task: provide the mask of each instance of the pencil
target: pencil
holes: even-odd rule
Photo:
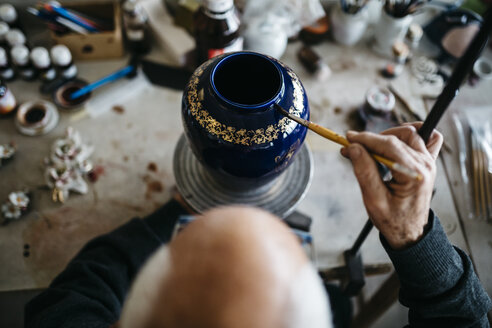
[[[309,121],[293,115],[288,112],[279,105],[275,104],[275,108],[283,115],[296,122],[302,125],[321,136],[345,147],[349,147],[350,143],[346,138],[329,129]],[[393,161],[383,157],[375,154],[370,154],[374,159],[384,165],[393,170],[399,172],[417,180],[421,180],[423,179],[422,175],[401,164],[397,163]]]

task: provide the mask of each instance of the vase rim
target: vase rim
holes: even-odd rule
[[[279,96],[282,92],[284,85],[284,78],[282,72],[279,67],[277,63],[268,56],[258,53],[250,51],[241,51],[228,54],[221,59],[219,61],[212,70],[210,77],[210,82],[213,90],[220,99],[230,105],[243,109],[248,109],[253,111],[267,107],[269,107],[274,104]],[[265,101],[259,103],[251,104],[246,104],[238,102],[231,100],[224,96],[217,88],[215,82],[215,76],[217,69],[221,67],[224,62],[238,56],[246,56],[244,55],[252,56],[256,56],[266,60],[274,67],[278,75],[279,81],[279,85],[275,92],[273,93],[272,97]]]

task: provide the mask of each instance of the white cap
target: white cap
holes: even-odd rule
[[[49,53],[47,49],[43,47],[37,47],[33,49],[32,50],[30,56],[32,62],[36,67],[41,68],[45,68],[49,66],[50,64],[50,58]]]
[[[72,60],[72,56],[70,50],[64,45],[57,45],[51,48],[51,56],[53,63],[60,66],[64,66],[69,64]]]
[[[14,23],[17,19],[17,13],[15,7],[10,4],[4,4],[0,6],[0,19],[1,19],[5,22],[10,23],[8,24]]]
[[[8,60],[6,50],[4,48],[0,47],[0,65],[2,65],[3,66],[8,64]]]
[[[208,10],[212,12],[219,13],[225,12],[232,8],[234,4],[233,0],[203,0],[204,5]]]
[[[10,29],[8,24],[4,22],[0,22],[0,40],[5,40],[5,38],[7,34]]]
[[[22,45],[15,45],[11,50],[11,55],[13,60],[16,65],[26,65],[29,61],[29,50],[26,46]]]
[[[134,11],[137,7],[137,2],[136,4],[135,0],[128,0],[124,2],[123,6],[123,10],[126,12],[130,12],[130,13]]]
[[[21,45],[25,44],[26,40],[24,33],[18,29],[11,29],[7,32],[6,37],[6,39],[9,45],[12,47],[16,45]]]

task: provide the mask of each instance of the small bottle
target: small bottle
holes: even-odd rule
[[[58,72],[58,75],[63,77],[66,79],[71,79],[76,77],[78,70],[75,64],[74,64],[70,50],[64,45],[55,45],[51,50],[51,57],[53,64]]]
[[[7,52],[4,48],[0,47],[0,78],[4,81],[11,81],[15,79],[15,72],[9,61],[8,57]]]
[[[20,25],[17,12],[14,6],[10,4],[4,4],[0,5],[0,19],[6,23],[12,28],[22,29]]]
[[[26,81],[30,81],[36,79],[36,71],[30,61],[29,53],[29,49],[24,45],[15,45],[11,50],[11,57],[13,62],[17,69],[19,76]]]
[[[0,46],[4,47],[8,45],[6,37],[8,32],[9,32],[10,28],[7,23],[3,22],[0,22]]]
[[[17,105],[15,97],[7,86],[3,81],[4,80],[0,80],[0,115],[6,115],[13,112],[15,109]]]
[[[123,9],[123,19],[125,30],[125,35],[128,48],[132,53],[145,54],[149,52],[151,48],[149,24],[148,23],[148,17],[142,6],[133,0],[128,0],[124,2]]]
[[[196,50],[198,63],[201,63],[209,59],[221,54],[234,51],[239,51],[243,49],[243,38],[239,35],[240,19],[238,14],[234,6],[233,0],[204,0],[202,5],[194,16],[194,35],[196,43]]]
[[[56,77],[56,71],[52,65],[48,50],[43,47],[37,47],[32,50],[30,55],[31,61],[38,72],[40,79],[44,82],[48,82],[54,80]]]
[[[409,60],[413,57],[417,55],[419,44],[423,36],[423,31],[422,27],[418,24],[414,23],[415,24],[411,24],[408,30],[406,37],[406,42],[410,50],[410,53],[408,59]]]
[[[5,38],[9,47],[13,48],[17,45],[25,45],[26,43],[26,38],[24,34],[21,30],[14,28],[15,29],[10,29],[7,33]]]

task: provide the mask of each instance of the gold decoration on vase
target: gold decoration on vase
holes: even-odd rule
[[[201,101],[203,100],[203,90],[197,90],[199,79],[203,72],[205,67],[209,65],[208,61],[196,69],[190,80],[188,87],[187,99],[189,104],[189,110],[194,119],[209,133],[227,142],[247,146],[265,144],[273,141],[279,138],[279,134],[289,134],[297,127],[297,123],[285,117],[280,120],[275,124],[266,126],[266,129],[262,128],[254,130],[238,129],[224,124],[213,118],[207,110],[203,108]],[[304,99],[304,92],[301,84],[295,73],[290,69],[284,66],[288,74],[292,78],[293,88],[293,105],[289,107],[289,112],[299,117],[304,109],[303,97]]]

